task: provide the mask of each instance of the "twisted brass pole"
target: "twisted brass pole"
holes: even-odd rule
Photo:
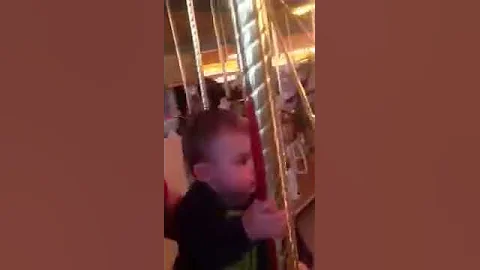
[[[228,84],[227,80],[226,67],[226,57],[224,47],[226,44],[225,42],[222,46],[222,30],[219,29],[220,24],[221,24],[219,20],[217,20],[218,16],[215,3],[217,1],[213,0],[210,0],[210,4],[212,19],[213,26],[216,40],[219,59],[222,68],[223,82],[224,88],[226,92],[226,96],[228,97],[230,96]]]
[[[284,52],[285,57],[288,65],[291,72],[289,73],[295,85],[304,109],[309,121],[310,126],[314,132],[315,130],[315,115],[308,99],[307,93],[300,80],[292,59],[288,52],[288,46],[284,40],[282,39],[278,24],[274,16],[272,16],[271,22],[278,41],[280,46]]]
[[[180,48],[180,43],[179,41],[177,32],[170,5],[170,0],[166,0],[166,7],[172,34],[175,48],[176,56],[178,63],[179,68],[183,87],[184,87],[185,92],[186,96],[187,110],[189,114],[191,112],[192,104],[191,97],[188,92],[186,75],[185,68],[184,66]]]
[[[290,6],[283,0],[280,0],[280,2],[285,8],[287,12],[286,14],[287,14],[293,18],[302,31],[308,38],[313,44],[315,42],[315,38],[308,30],[307,26],[296,16],[291,14],[290,11],[292,10]]]
[[[197,73],[200,88],[203,107],[206,111],[210,105],[204,77],[203,70],[202,54],[201,52],[200,43],[197,26],[195,15],[194,5],[193,0],[186,0],[187,10],[189,21],[191,32],[193,46],[195,59],[196,63]]]

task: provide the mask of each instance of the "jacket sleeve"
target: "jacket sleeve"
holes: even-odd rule
[[[183,257],[191,260],[191,264],[196,266],[199,269],[220,269],[229,266],[242,259],[245,254],[252,248],[252,244],[246,234],[240,218],[225,219],[212,212],[202,211],[179,211],[177,224],[178,228],[178,239],[179,251]]]

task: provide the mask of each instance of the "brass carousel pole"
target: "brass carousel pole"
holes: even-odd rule
[[[286,210],[288,223],[287,227],[288,235],[286,241],[286,250],[277,241],[277,247],[281,253],[285,252],[284,257],[277,253],[277,266],[283,270],[285,266],[287,270],[298,269],[298,258],[292,210],[287,196],[285,155],[282,151],[280,136],[280,124],[277,117],[274,98],[275,92],[272,84],[274,73],[272,62],[272,46],[266,5],[264,0],[232,0],[232,17],[234,22],[234,27],[238,27],[238,33],[237,38],[239,38],[237,53],[242,62],[239,66],[243,68],[244,80],[244,86],[253,103],[255,118],[259,128],[259,133],[265,170],[266,180],[270,198],[276,198],[280,207]]]
[[[312,13],[311,18],[312,30],[314,42],[315,40],[315,9],[310,13]],[[315,3],[315,0],[313,0],[313,3]]]
[[[219,60],[221,63],[223,78],[223,83],[227,98],[228,97],[230,97],[230,93],[228,85],[226,70],[226,57],[224,47],[227,44],[225,43],[222,44],[222,35],[223,29],[219,29],[219,26],[222,27],[220,20],[217,20],[219,16],[216,9],[215,0],[210,0],[210,4],[213,26],[216,40],[218,52]]]
[[[201,52],[200,43],[197,26],[195,15],[194,5],[193,0],[186,0],[187,9],[189,21],[191,32],[193,46],[198,78],[199,82],[200,89],[202,102],[204,110],[208,110],[210,106],[209,101],[203,70],[202,54]]]
[[[315,37],[308,31],[308,27],[296,16],[291,14],[290,11],[292,10],[288,4],[283,0],[280,0],[280,3],[284,6],[286,10],[288,15],[292,16],[295,21],[296,21],[297,25],[301,30],[308,38],[314,45]]]
[[[315,115],[310,104],[306,91],[301,82],[298,74],[294,65],[293,59],[289,55],[287,46],[286,42],[282,39],[280,35],[279,27],[274,17],[272,15],[272,27],[274,28],[277,39],[284,52],[284,54],[291,72],[292,79],[296,86],[296,88],[303,106],[308,118],[310,126],[314,132],[315,129]]]
[[[187,109],[188,113],[191,113],[191,107],[192,109],[191,102],[192,104],[191,97],[188,92],[186,75],[185,68],[184,66],[180,49],[180,44],[178,38],[178,36],[170,5],[170,0],[166,0],[166,7],[172,34],[175,48],[176,55],[180,72],[182,83],[185,91],[186,97]]]
[[[219,25],[222,42],[224,46],[223,47],[223,54],[225,58],[224,61],[225,61],[223,65],[224,79],[225,83],[226,81],[225,87],[227,87],[226,94],[229,99],[230,95],[230,88],[227,81],[228,81],[228,78],[226,70],[226,63],[228,60],[227,40],[226,38],[225,27],[222,14],[220,14],[218,18],[219,18]]]
[[[291,36],[290,23],[288,11],[284,14],[286,34],[288,46],[288,50],[290,51],[293,50],[293,46]]]
[[[237,6],[236,5],[235,0],[228,0],[229,2],[229,6],[231,13],[232,17],[232,21],[234,32],[237,51],[236,49],[236,55],[238,68],[237,77],[238,81],[244,81],[244,74],[243,59],[241,53],[240,53],[242,44],[240,42],[240,28],[238,24],[237,14],[238,14]],[[245,87],[242,87],[243,91],[242,93],[244,99],[247,95]]]

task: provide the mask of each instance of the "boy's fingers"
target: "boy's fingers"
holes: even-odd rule
[[[308,270],[308,267],[304,264],[300,262],[299,264],[298,262],[298,270]]]
[[[286,223],[286,213],[283,211],[277,211],[275,212],[265,212],[261,214],[269,221],[275,224],[281,224]]]
[[[261,208],[259,209],[263,212],[268,212],[273,213],[277,211],[278,210],[276,205],[274,201],[268,200],[270,201],[264,201],[260,206]]]
[[[272,220],[272,223],[278,225],[278,231],[279,237],[284,237],[287,230],[287,220],[285,211],[277,214],[274,220]]]
[[[269,224],[270,228],[274,234],[278,237],[282,237],[283,236],[285,232],[287,227],[286,224],[286,216],[284,212],[277,212],[279,213],[269,214],[265,214],[264,218],[266,224]]]
[[[257,199],[255,199],[252,204],[251,207],[255,208],[256,209],[263,208],[263,204],[266,202],[262,201],[261,201]]]
[[[263,205],[262,207],[263,202],[258,200],[254,200],[250,206],[249,206],[247,210],[253,213],[260,212],[263,207]]]
[[[278,220],[278,221],[282,221],[282,223],[286,223],[287,218],[286,213],[285,211],[279,211],[275,214]]]

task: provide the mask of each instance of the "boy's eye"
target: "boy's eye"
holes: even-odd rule
[[[249,154],[243,154],[241,155],[237,158],[237,162],[236,163],[240,165],[244,165],[247,164],[251,157],[251,155]]]

